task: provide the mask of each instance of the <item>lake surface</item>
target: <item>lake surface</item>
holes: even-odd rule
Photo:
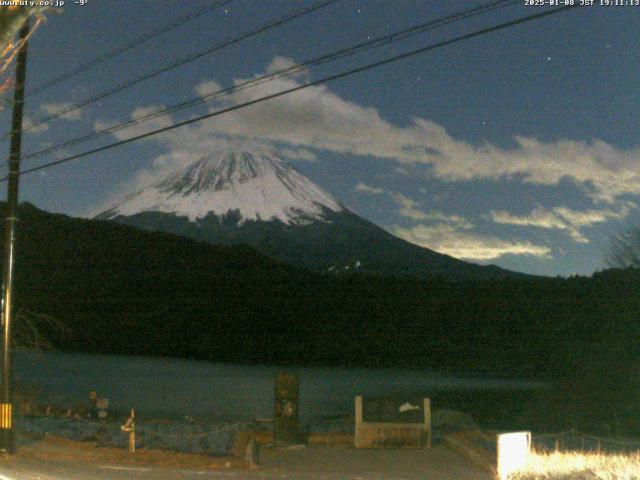
[[[15,352],[14,357],[14,379],[18,384],[41,388],[49,401],[55,404],[66,405],[88,402],[88,392],[95,389],[102,398],[110,398],[112,413],[124,412],[133,407],[140,416],[179,418],[187,415],[208,420],[243,420],[272,416],[275,373],[284,371],[298,374],[300,379],[301,418],[306,420],[326,416],[350,413],[353,409],[354,396],[419,395],[427,396],[438,391],[534,390],[543,387],[542,383],[527,381],[452,376],[425,370],[408,369],[251,366],[162,358],[53,353]]]

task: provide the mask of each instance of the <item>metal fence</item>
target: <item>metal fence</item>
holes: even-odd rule
[[[232,448],[238,431],[249,428],[260,429],[251,422],[230,423],[226,422],[212,423],[199,423],[137,419],[135,427],[135,444],[137,448],[149,448],[169,450],[180,452],[222,456],[228,455]],[[111,420],[101,421],[89,420],[79,417],[34,417],[24,416],[16,419],[16,426],[20,432],[37,436],[47,434],[52,434],[78,441],[92,441],[101,446],[128,447],[129,435],[121,429],[122,421]]]
[[[640,451],[640,440],[601,437],[588,434],[573,429],[571,430],[554,433],[532,435],[532,447],[537,450],[545,452],[562,451],[603,452],[616,453],[627,453]]]

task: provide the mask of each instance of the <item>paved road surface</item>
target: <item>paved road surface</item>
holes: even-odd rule
[[[332,479],[345,480],[426,480],[491,480],[490,475],[440,444],[429,450],[359,450],[346,446],[308,446],[301,448],[263,448],[260,453],[260,467],[255,470],[238,470],[224,469],[216,470],[192,468],[162,468],[150,466],[134,466],[79,462],[52,459],[46,461],[32,459],[22,456],[0,459],[0,480],[127,480],[202,480],[219,479],[242,480],[275,479],[326,480]]]

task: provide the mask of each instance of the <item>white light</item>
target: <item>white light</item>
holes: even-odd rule
[[[498,475],[501,480],[506,480],[510,474],[518,470],[526,467],[528,456],[530,452],[530,446],[531,432],[514,432],[516,433],[499,434],[497,442],[498,466]]]

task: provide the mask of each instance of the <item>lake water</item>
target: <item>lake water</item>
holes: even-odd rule
[[[300,379],[301,418],[307,419],[353,412],[354,395],[375,396],[428,394],[437,391],[506,390],[524,390],[541,388],[542,384],[528,381],[456,377],[425,370],[406,369],[322,368],[251,366],[162,358],[115,356],[81,354],[16,352],[14,356],[14,380],[21,385],[42,387],[50,402],[65,405],[88,402],[88,392],[95,389],[102,398],[110,398],[112,413],[124,412],[133,407],[141,416],[178,418],[188,415],[199,418],[215,420],[245,420],[257,417],[272,417],[275,374],[282,371],[297,373]]]

